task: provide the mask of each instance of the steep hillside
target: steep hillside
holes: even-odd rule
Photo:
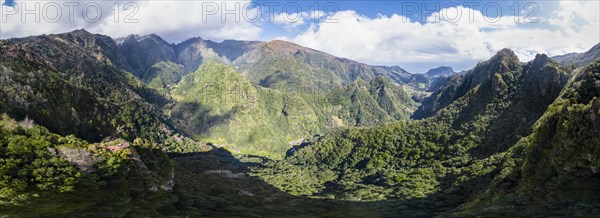
[[[540,55],[533,61],[522,66],[512,51],[503,50],[490,60],[477,66],[457,87],[465,90],[463,95],[429,119],[413,122],[402,122],[369,129],[352,129],[335,132],[319,139],[315,142],[296,151],[283,162],[273,162],[270,168],[257,173],[275,186],[295,194],[358,201],[371,200],[429,198],[439,202],[441,208],[454,206],[466,201],[471,194],[478,193],[500,171],[499,164],[504,153],[522,137],[530,134],[534,123],[558,95],[569,77],[557,65],[544,55]],[[296,184],[295,180],[308,180],[314,174],[321,175],[307,183]],[[288,175],[276,178],[268,177],[272,173]]]
[[[239,151],[269,155],[283,155],[286,150],[312,136],[325,133],[334,128],[349,126],[370,126],[408,117],[414,104],[408,95],[400,87],[384,77],[377,77],[369,82],[358,80],[346,88],[340,88],[329,92],[313,92],[301,90],[267,88],[254,83],[230,66],[213,62],[206,62],[195,72],[187,76],[171,92],[175,102],[169,113],[175,124],[189,134],[220,146],[226,146]]]
[[[600,165],[600,151],[598,147],[600,130],[598,117],[600,106],[600,62],[596,61],[578,71],[559,97],[536,123],[532,134],[522,139],[506,155],[506,159],[502,162],[503,172],[495,177],[489,189],[481,194],[457,214],[489,213],[506,214],[507,210],[515,214],[528,216],[538,215],[541,210],[550,215],[559,216],[585,216],[591,214],[600,214],[600,173],[598,169]],[[569,210],[565,210],[565,205],[569,205]],[[522,213],[529,210],[529,214]]]
[[[7,113],[18,119],[23,119],[27,117],[56,132],[64,134],[76,134],[85,139],[98,140],[105,136],[114,134],[115,129],[110,127],[110,123],[102,120],[95,120],[95,118],[111,112],[99,101],[92,90],[69,83],[67,79],[59,74],[40,57],[19,47],[7,41],[0,41],[0,53],[4,56],[0,60],[0,104],[0,112]]]
[[[263,43],[259,46],[243,55],[233,62],[234,65],[239,66],[242,72],[248,75],[251,80],[265,87],[276,87],[279,85],[288,86],[288,84],[302,88],[308,88],[316,90],[329,90],[333,87],[337,87],[349,84],[358,79],[369,81],[378,75],[385,75],[399,83],[408,83],[411,74],[398,67],[385,67],[371,66],[346,59],[338,58],[331,55],[307,48],[292,43],[276,40],[271,42]]]
[[[416,105],[404,88],[395,84],[388,78],[384,76],[377,76],[370,81],[358,80],[354,82],[349,86],[335,90],[327,97],[328,103],[337,108],[337,116],[350,126],[372,126],[389,122],[408,118],[415,108]]]
[[[508,81],[504,80],[512,80],[521,75],[539,76],[533,72],[546,69],[539,69],[543,68],[547,58],[545,55],[536,57],[533,63],[529,63],[525,70],[519,62],[517,57],[510,51],[505,49],[500,52],[489,60],[478,64],[474,69],[470,70],[464,74],[459,74],[452,77],[440,88],[429,97],[423,101],[419,109],[413,114],[412,118],[419,119],[430,117],[453,102],[465,96],[472,89],[478,86],[493,86],[492,89],[496,92],[489,92],[490,96],[502,90]],[[538,77],[548,84],[548,79],[543,75]],[[556,92],[556,88],[552,87],[550,92]],[[502,74],[511,71],[514,73],[508,74],[504,75]],[[539,84],[530,83],[539,88]],[[526,71],[532,71],[531,73],[526,74]],[[528,78],[533,81],[536,78]],[[487,98],[487,96],[480,96],[483,98]],[[501,63],[499,64],[489,64],[491,63]],[[555,80],[558,78],[554,78],[550,80]]]
[[[30,120],[14,121],[5,114],[0,117],[0,207],[0,213],[6,216],[102,216],[151,215],[152,211],[141,210],[136,208],[152,208],[157,202],[147,200],[163,195],[173,188],[173,165],[164,152],[156,145],[144,140],[138,139],[131,143],[124,140],[116,140],[92,144],[71,135],[64,137],[51,133],[46,129],[35,124]],[[170,201],[163,199],[158,202]],[[103,207],[116,209],[107,210]]]
[[[168,119],[172,111],[178,125],[190,135],[216,143],[284,154],[289,142],[324,133],[333,128],[345,126],[370,126],[407,118],[417,105],[410,97],[412,90],[380,76],[389,75],[391,79],[411,76],[399,67],[375,67],[344,59],[282,41],[265,43],[227,40],[219,43],[197,38],[191,39],[176,45],[167,43],[156,35],[140,36],[133,35],[115,40],[103,35],[92,34],[81,29],[69,33],[27,37],[4,41],[6,53],[14,54],[5,58],[4,100],[12,105],[1,110],[20,120],[28,116],[58,134],[74,134],[87,140],[98,141],[107,137],[121,137],[132,140],[138,137],[177,144],[178,149],[187,146],[183,136],[179,135]],[[198,96],[212,96],[239,95],[236,85],[229,82],[233,77],[255,91],[242,97],[255,97],[259,107],[250,109],[256,113],[247,114],[238,104],[219,101],[206,102]],[[51,114],[44,108],[61,108],[57,114]],[[57,86],[50,86],[38,77],[53,81]],[[217,89],[208,91],[217,93],[206,93],[206,85]],[[211,117],[205,117],[212,106]],[[34,62],[17,64],[28,59]],[[229,67],[210,67],[216,64]],[[206,64],[210,70],[200,69]],[[239,70],[228,72],[236,66]],[[189,75],[187,82],[182,80]]]
[[[46,127],[52,132],[63,135],[73,134],[86,140],[96,142],[109,137],[123,138],[130,140],[141,138],[176,145],[173,149],[183,149],[187,140],[176,132],[157,109],[167,101],[154,90],[148,87],[131,74],[116,67],[108,57],[115,52],[116,46],[110,38],[81,31],[75,31],[70,33],[32,37],[8,41],[2,40],[0,44],[3,58],[0,60],[2,80],[1,102],[0,111],[20,120],[26,117]]]
[[[143,80],[150,80],[153,76],[150,70],[151,67],[162,62],[175,62],[177,57],[173,45],[166,42],[163,39],[156,35],[152,34],[152,35],[143,36],[131,35],[125,38],[117,39],[118,51],[122,53],[125,58],[126,64],[120,66],[120,67],[133,73],[139,78]]]
[[[162,95],[170,103],[162,108],[187,134],[219,145],[231,147],[237,150],[283,155],[293,141],[302,140],[317,134],[323,134],[334,128],[348,126],[370,126],[408,118],[417,105],[411,97],[414,85],[406,86],[405,83],[418,84],[410,79],[414,76],[399,67],[371,66],[333,56],[284,41],[261,42],[228,40],[221,42],[193,38],[175,45],[166,43],[156,35],[142,36],[131,35],[116,42],[128,65],[121,68],[126,70],[130,68],[142,81]]]
[[[600,59],[585,66],[576,64],[591,62],[598,46],[583,55],[557,58],[561,64],[542,54],[523,64],[511,50],[505,49],[466,72],[457,74],[447,67],[434,69],[427,74],[411,74],[398,67],[372,66],[341,58],[283,41],[260,42],[228,40],[221,42],[193,38],[178,44],[169,44],[156,35],[134,36],[118,39],[78,30],[69,33],[0,40],[0,217],[81,216],[122,217],[236,217],[323,217],[408,217],[539,216],[575,217],[600,215],[600,75]]]

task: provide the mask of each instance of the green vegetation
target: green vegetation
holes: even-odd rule
[[[220,146],[224,146],[247,153],[278,157],[291,147],[288,142],[311,137],[337,127],[348,126],[371,126],[408,117],[414,103],[402,89],[384,77],[377,77],[368,83],[359,79],[349,86],[336,89],[329,94],[317,91],[307,93],[305,87],[286,86],[267,88],[254,84],[244,76],[229,66],[208,61],[195,72],[187,76],[170,92],[176,102],[168,112],[176,125],[190,135]]]
[[[600,60],[573,71],[572,66],[562,67],[544,55],[539,55],[532,61],[522,64],[513,52],[506,49],[462,75],[437,80],[404,72],[401,68],[369,66],[280,41],[266,43],[230,41],[218,43],[195,38],[177,45],[168,44],[155,35],[114,40],[82,31],[0,41],[0,192],[0,217],[44,216],[159,217],[165,216],[258,217],[267,215],[287,217],[456,216],[592,216],[600,214],[600,79]],[[413,98],[423,100],[419,110]]]
[[[57,155],[52,155],[51,152],[57,152],[58,148],[66,149],[83,147],[85,142],[71,136],[64,138],[50,133],[45,129],[38,126],[34,126],[27,120],[18,123],[8,118],[7,115],[3,115],[0,121],[0,166],[0,173],[3,177],[0,181],[0,204],[4,205],[9,204],[16,204],[25,201],[43,191],[54,190],[61,192],[73,191],[74,185],[81,176],[77,169],[68,162]]]
[[[47,38],[41,38],[43,42],[33,43],[27,43],[23,46],[19,46],[7,41],[0,41],[0,51],[5,54],[0,61],[0,104],[0,113],[5,113],[18,120],[27,118],[47,128],[52,132],[63,135],[73,134],[78,137],[93,142],[98,142],[109,137],[125,139],[131,141],[137,138],[141,138],[157,142],[174,151],[195,151],[202,150],[202,144],[193,142],[180,134],[172,128],[170,123],[155,108],[163,104],[165,100],[158,96],[154,91],[132,75],[116,68],[109,63],[99,62],[86,53],[69,54],[80,50],[73,50],[51,47],[46,50],[52,50],[56,57],[52,59],[52,64],[64,67],[63,71],[58,71],[46,61],[23,47],[34,46],[37,51],[39,44],[62,45],[62,43],[53,44],[49,42]],[[73,65],[83,69],[66,69]],[[69,59],[72,55],[80,58],[76,60]],[[83,76],[74,72],[84,72]],[[80,64],[70,63],[80,61]],[[68,66],[64,63],[70,61]]]
[[[468,91],[428,120],[401,122],[368,129],[351,129],[334,132],[299,150],[285,160],[269,162],[270,167],[257,169],[255,174],[282,190],[298,195],[306,195],[320,198],[356,201],[379,201],[387,199],[432,199],[441,207],[454,207],[469,202],[470,207],[457,214],[471,213],[480,214],[487,207],[492,207],[489,212],[504,214],[521,212],[513,206],[523,204],[533,214],[545,213],[543,206],[589,202],[577,207],[577,211],[553,210],[547,214],[590,213],[598,201],[596,193],[585,190],[597,190],[597,179],[590,167],[597,167],[597,127],[588,121],[592,116],[590,110],[597,114],[597,108],[592,110],[591,96],[598,96],[597,75],[583,79],[579,73],[560,96],[586,96],[587,98],[572,101],[584,102],[588,106],[573,106],[557,110],[557,105],[570,100],[558,101],[546,111],[546,107],[551,104],[559,94],[568,77],[557,64],[542,55],[522,67],[512,53],[503,51],[490,61],[483,63],[466,75],[459,87],[473,87]],[[562,124],[551,121],[549,127],[561,129],[548,131],[541,127],[552,114],[564,116]],[[524,161],[542,155],[546,157],[547,164],[558,163],[567,164],[549,167]],[[556,200],[560,197],[567,197],[566,190],[584,192],[587,200],[579,201],[575,198]],[[579,168],[583,171],[571,171],[568,176],[556,178],[557,174],[547,171],[552,168],[560,170]],[[505,197],[492,187],[508,192],[516,190],[521,198]],[[547,147],[555,143],[551,150],[534,152],[532,142]],[[529,174],[529,180],[519,179],[521,169],[543,174]],[[554,193],[556,190],[565,190],[564,194],[552,194],[553,198],[546,198],[540,193]],[[563,186],[577,175],[580,180],[571,186]],[[581,71],[597,72],[599,65],[593,65]],[[480,196],[481,200],[470,201],[471,196]],[[532,132],[534,122],[542,117]],[[495,73],[488,69],[498,69],[501,73]],[[490,202],[487,198],[501,199]],[[581,87],[569,92],[575,86]],[[540,132],[547,132],[540,137]]]
[[[600,61],[597,61],[576,72],[574,78],[562,92],[560,97],[552,104],[541,118],[536,123],[532,134],[517,143],[509,154],[513,157],[502,162],[503,172],[496,176],[490,186],[489,191],[481,193],[460,213],[471,214],[479,213],[483,210],[496,213],[505,213],[506,208],[512,205],[527,205],[526,211],[534,216],[534,211],[545,211],[550,215],[568,214],[582,216],[589,214],[598,214],[600,206],[600,179],[598,172],[600,151],[598,147],[600,130],[598,118],[600,105],[600,87],[598,83],[600,79]],[[568,212],[563,210],[563,205],[573,205]]]
[[[168,157],[155,146],[138,138],[132,145],[123,140],[117,140],[95,144],[90,144],[72,135],[64,137],[51,133],[46,129],[35,124],[30,120],[16,121],[3,114],[0,121],[0,172],[2,176],[0,194],[0,207],[27,205],[31,202],[35,202],[54,197],[54,195],[72,195],[81,188],[104,188],[114,183],[119,183],[120,178],[129,177],[136,173],[142,173],[145,178],[133,180],[137,183],[145,180],[149,184],[164,182],[173,169]],[[126,174],[125,169],[133,169],[138,172]]]

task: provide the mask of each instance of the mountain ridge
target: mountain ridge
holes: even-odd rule
[[[220,43],[196,38],[177,44],[169,44],[156,35],[140,36],[133,35],[117,40],[80,29],[69,33],[35,36],[0,41],[0,213],[12,216],[265,216],[399,216],[454,217],[491,216],[592,216],[599,213],[600,137],[600,59],[577,69],[563,65],[542,53],[529,62],[521,62],[511,49],[503,49],[465,73],[436,77],[405,72],[399,67],[371,66],[282,41],[260,42],[225,41]],[[414,100],[418,94],[424,99],[420,104]]]
[[[572,64],[576,67],[582,67],[589,64],[600,57],[600,42],[588,50],[582,53],[569,53],[564,55],[560,55],[552,57],[552,58],[562,65]]]

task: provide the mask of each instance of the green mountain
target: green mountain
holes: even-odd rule
[[[140,36],[132,35],[124,38],[116,39],[118,49],[125,57],[126,63],[119,66],[126,70],[131,71],[143,80],[149,81],[161,75],[151,68],[161,68],[154,65],[161,63],[168,63],[182,66],[181,72],[176,73],[185,75],[195,71],[205,62],[212,61],[235,66],[253,82],[269,88],[278,87],[273,83],[291,84],[299,88],[328,89],[334,86],[346,85],[360,78],[368,81],[379,75],[385,75],[397,83],[409,83],[413,75],[399,67],[371,66],[350,60],[337,57],[288,42],[277,40],[270,42],[226,40],[222,42],[215,42],[198,38],[193,38],[177,44],[169,44],[156,35]]]
[[[408,118],[417,105],[411,97],[414,87],[408,85],[411,74],[398,67],[387,67],[371,66],[345,59],[338,58],[321,52],[283,41],[264,42],[227,40],[219,43],[199,38],[190,39],[178,44],[168,44],[155,35],[143,36],[132,36],[116,40],[118,48],[125,58],[125,64],[121,68],[125,70],[131,69],[137,77],[166,98],[170,103],[161,108],[177,126],[189,135],[219,146],[225,146],[235,151],[282,155],[294,142],[327,132],[332,129],[347,126],[371,126]]]
[[[496,94],[506,88],[507,82],[517,79],[521,76],[533,77],[527,79],[534,81],[539,78],[540,84],[531,83],[526,85],[530,85],[534,87],[525,87],[525,89],[543,89],[541,90],[530,90],[541,92],[545,95],[558,92],[561,87],[556,87],[551,84],[555,80],[564,80],[564,78],[558,78],[551,73],[545,71],[557,71],[544,65],[548,58],[546,55],[536,57],[534,61],[525,66],[521,66],[516,55],[509,50],[504,49],[489,60],[478,64],[474,69],[468,71],[464,74],[456,75],[448,79],[448,81],[428,98],[424,100],[421,107],[411,116],[416,119],[426,118],[434,115],[442,109],[448,106],[452,103],[465,96],[474,88],[478,86],[491,86],[492,92],[488,92],[489,96],[479,96],[482,98],[487,98]],[[524,90],[520,93],[516,93],[514,97],[524,98],[528,91]],[[533,106],[547,105],[548,103],[536,104],[540,102],[536,101],[529,104]],[[544,71],[537,74],[531,72],[535,70]],[[553,67],[558,69],[558,66]]]
[[[79,30],[69,33],[37,36],[0,41],[0,216],[14,217],[43,216],[160,217],[164,216],[255,217],[269,216],[294,217],[401,217],[545,216],[565,217],[594,216],[600,214],[600,161],[598,117],[600,113],[600,60],[576,69],[558,63],[543,54],[523,64],[511,50],[505,49],[465,73],[445,77],[411,74],[398,67],[371,66],[333,56],[284,41],[258,42],[229,40],[217,42],[195,38],[172,45],[155,35],[126,37],[119,40]]]
[[[172,149],[182,149],[187,139],[175,130],[158,109],[168,101],[153,89],[147,86],[131,74],[115,66],[109,57],[119,57],[118,53],[113,53],[116,46],[111,39],[104,36],[91,34],[84,31],[75,31],[70,33],[39,36],[0,42],[3,59],[0,60],[2,80],[1,102],[0,113],[6,113],[13,118],[19,120],[27,118],[47,128],[52,132],[63,135],[73,134],[80,138],[94,142],[98,142],[107,138],[123,138],[131,141],[137,138],[143,138],[168,145],[173,144]]]
[[[115,40],[108,37],[77,30],[70,33],[28,37],[6,41],[35,55],[48,71],[55,71],[42,75],[56,74],[60,83],[66,83],[55,87],[72,85],[80,90],[60,90],[65,93],[84,93],[57,101],[44,101],[49,97],[64,98],[68,96],[54,89],[38,101],[57,105],[30,105],[31,109],[25,110],[21,107],[13,108],[9,114],[17,120],[29,116],[37,122],[60,134],[74,134],[85,139],[96,141],[112,136],[132,140],[145,134],[143,138],[151,138],[160,142],[181,136],[169,120],[172,113],[179,128],[189,135],[238,150],[282,154],[291,147],[288,142],[324,133],[333,128],[344,126],[364,126],[380,124],[408,117],[417,104],[409,97],[411,91],[389,80],[378,79],[373,69],[382,69],[335,57],[288,43],[278,42],[267,43],[259,42],[226,41],[219,43],[195,38],[176,45],[169,44],[156,35],[142,36],[131,36]],[[238,110],[239,104],[227,102],[206,108],[206,97],[235,95],[249,101],[258,101],[262,107],[252,108],[253,114]],[[272,69],[279,72],[285,68],[284,63],[289,63],[310,70],[305,73],[298,71],[283,77],[296,77],[305,82],[297,83],[274,74],[264,78],[258,76]],[[236,78],[259,91],[251,93],[241,93],[228,81],[233,74],[244,75]],[[240,68],[239,72],[220,75],[222,68],[212,69],[212,63]],[[206,64],[213,75],[191,83],[191,78],[205,74],[195,72],[204,70]],[[252,69],[243,68],[256,53],[261,64],[256,63]],[[361,77],[377,84],[377,90],[366,85],[356,83]],[[63,115],[50,115],[43,108],[59,107]],[[310,51],[305,60],[291,55],[290,51],[296,53]],[[33,86],[30,81],[8,81],[12,83],[28,83],[17,85]],[[390,71],[408,74],[400,68],[389,67]],[[331,81],[315,89],[316,81]],[[15,68],[6,72],[20,73],[23,69]],[[279,44],[281,48],[273,50],[266,49]],[[272,81],[279,86],[268,85],[266,81]],[[43,90],[47,84],[36,84]],[[92,101],[86,104],[76,104],[80,101]],[[274,59],[286,57],[288,62]],[[10,74],[8,80],[19,78]],[[28,98],[25,96],[9,96],[13,98]],[[355,96],[348,102],[344,97]],[[317,62],[321,57],[328,60]],[[35,91],[26,95],[37,95]],[[186,76],[190,77],[187,81],[183,81]],[[214,117],[202,117],[209,114]]]
[[[161,62],[176,62],[176,52],[172,45],[168,43],[158,36],[153,34],[146,36],[131,35],[125,38],[116,39],[115,41],[118,47],[117,51],[123,54],[125,61],[121,66],[122,68],[134,73],[138,78],[145,79],[152,78],[153,76],[149,71],[152,66]]]
[[[411,98],[396,84],[384,77],[376,77],[369,82],[358,80],[346,87],[322,93],[301,92],[300,90],[284,90],[273,88],[267,88],[255,83],[232,67],[214,62],[206,62],[195,72],[187,76],[170,92],[175,101],[168,114],[176,125],[190,135],[219,146],[226,146],[237,152],[254,153],[265,155],[284,154],[286,150],[312,136],[325,133],[331,129],[349,126],[370,126],[408,117],[414,104]]]
[[[388,67],[370,66],[346,59],[339,58],[334,56],[284,41],[276,40],[275,41],[259,44],[252,50],[234,60],[233,64],[239,67],[243,73],[248,75],[251,80],[265,87],[287,86],[290,84],[298,89],[309,89],[318,91],[323,90],[329,90],[333,87],[349,84],[358,79],[369,81],[379,75],[384,75],[400,83],[408,83],[411,74],[398,67]]]
[[[597,118],[600,113],[600,85],[600,61],[596,61],[576,72],[574,77],[556,100],[536,123],[531,135],[523,138],[510,149],[505,158],[501,163],[502,172],[495,176],[487,191],[481,193],[460,212],[464,214],[475,214],[483,212],[501,214],[506,214],[508,209],[513,215],[536,216],[542,211],[551,216],[586,216],[592,214],[598,214],[599,202],[600,180],[598,168],[600,164],[599,159],[600,151],[596,145],[600,142],[598,136],[600,123]],[[569,209],[565,210],[567,204]]]
[[[544,55],[540,55],[534,60],[522,66],[511,50],[503,50],[490,60],[480,64],[454,85],[464,94],[429,118],[419,121],[408,121],[367,129],[351,129],[334,132],[298,150],[284,161],[270,163],[270,167],[256,174],[280,189],[299,195],[355,201],[378,201],[394,199],[426,199],[431,210],[446,211],[465,203],[488,188],[488,184],[496,177],[508,173],[502,164],[507,161],[508,155],[518,149],[517,143],[525,136],[531,134],[534,124],[558,96],[569,77],[557,64]],[[269,175],[283,175],[276,178]]]

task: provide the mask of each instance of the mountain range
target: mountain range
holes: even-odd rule
[[[440,67],[423,74],[412,74],[397,66],[372,66],[279,40],[268,42],[226,40],[218,43],[196,37],[173,45],[155,35],[114,38],[81,30],[66,33],[0,40],[0,215],[11,217],[32,216],[200,216],[223,217],[239,216],[362,217],[368,216],[451,217],[492,216],[592,216],[600,214],[600,149],[596,145],[600,143],[600,75],[599,44],[584,53],[550,57],[540,53],[530,62],[523,62],[509,49],[504,49],[488,60],[480,62],[472,69],[459,73],[448,67]]]
[[[582,53],[572,53],[551,57],[555,60],[562,65],[568,64],[572,64],[576,67],[580,67],[584,66],[597,59],[600,58],[600,44],[597,44],[597,45],[593,47],[587,51]]]

